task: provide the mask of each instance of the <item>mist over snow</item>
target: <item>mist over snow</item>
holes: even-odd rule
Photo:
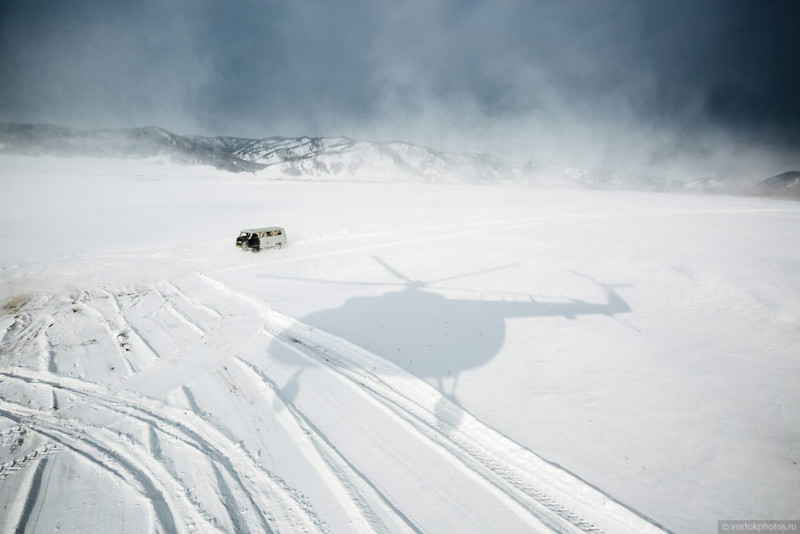
[[[562,168],[528,163],[520,166],[486,154],[437,152],[428,148],[399,142],[381,143],[354,140],[348,138],[270,137],[262,139],[223,136],[211,137],[178,135],[158,127],[78,131],[58,126],[0,123],[0,154],[16,154],[38,157],[45,156],[138,159],[185,165],[207,165],[230,172],[250,172],[267,179],[290,180],[451,183],[500,183],[571,187],[634,187],[657,189],[680,187],[678,182],[671,183],[660,177],[648,177],[645,181],[637,176],[572,168]]]
[[[705,192],[779,196],[798,196],[800,192],[795,180],[787,179],[796,171],[789,171],[773,177],[753,176],[741,182],[729,176],[720,179],[686,176],[673,180],[662,174],[642,174],[614,169],[591,169],[533,163],[517,164],[487,154],[442,152],[402,142],[379,142],[359,141],[344,137],[271,137],[260,139],[224,136],[178,135],[158,127],[122,129],[78,130],[49,125],[0,123],[0,153],[43,156],[140,159],[159,161],[169,164],[206,165],[234,173],[249,172],[266,179],[379,182],[466,183],[493,184],[524,184],[545,187]]]

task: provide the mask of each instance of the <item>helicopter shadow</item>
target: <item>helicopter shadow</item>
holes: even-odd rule
[[[399,281],[391,283],[348,282],[284,276],[267,277],[308,282],[351,285],[402,286],[399,290],[386,292],[378,296],[359,296],[348,299],[339,308],[315,312],[301,319],[305,323],[343,338],[390,361],[411,374],[433,382],[442,395],[457,405],[456,391],[459,374],[483,366],[497,356],[505,341],[507,319],[558,316],[574,319],[587,315],[601,315],[612,317],[632,311],[629,305],[615,290],[616,286],[602,284],[585,275],[572,271],[576,275],[588,279],[604,288],[605,301],[593,302],[563,299],[564,302],[536,300],[529,296],[523,301],[518,294],[514,300],[484,300],[447,298],[427,289],[441,282],[510,268],[506,266],[454,276],[430,282],[412,280],[378,257],[372,257]]]

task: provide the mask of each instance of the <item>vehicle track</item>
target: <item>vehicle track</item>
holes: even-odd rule
[[[378,241],[349,247],[339,246],[333,250],[309,253],[297,253],[282,257],[271,258],[271,263],[276,264],[338,256],[361,251],[402,246],[431,241],[448,240],[458,236],[517,229],[556,222],[576,222],[632,215],[636,213],[599,212],[590,214],[582,213],[569,213],[553,215],[545,215],[498,221],[469,222],[415,230],[413,237],[386,237],[382,234],[378,234],[382,238]],[[229,266],[209,271],[213,274],[218,274],[251,268],[250,264],[234,266]],[[348,238],[354,239],[361,237],[360,235],[352,235]],[[304,241],[300,240],[295,245],[302,245]],[[374,234],[365,234],[369,236]]]
[[[358,510],[370,532],[380,533],[397,532],[421,532],[420,528],[401,510],[362,472],[344,455],[340,452],[320,429],[289,399],[281,393],[279,386],[260,369],[254,365],[236,357],[236,363],[249,377],[251,381],[261,386],[265,397],[275,396],[293,419],[293,427],[306,436],[310,436],[316,453],[326,466],[330,473],[336,477],[343,492]],[[397,520],[389,527],[381,518],[381,514],[376,511],[376,501],[379,506],[393,515]],[[297,436],[298,441],[302,440],[303,436]],[[369,498],[364,496],[371,494]]]
[[[520,474],[513,472],[499,461],[496,455],[486,450],[445,421],[437,418],[435,414],[406,391],[389,384],[385,378],[364,370],[340,351],[311,340],[295,329],[288,329],[278,334],[267,329],[276,340],[287,345],[300,346],[299,350],[307,356],[334,368],[354,385],[366,391],[373,399],[387,407],[389,416],[398,418],[407,424],[408,429],[427,440],[430,446],[441,450],[471,478],[478,478],[499,501],[520,513],[518,507],[522,507],[532,516],[554,531],[559,532],[601,532],[600,530],[540,491],[520,483],[517,479]],[[444,397],[437,402],[448,402]],[[463,414],[456,419],[464,420]],[[272,324],[280,324],[280,320]]]
[[[238,532],[250,530],[323,532],[328,528],[311,501],[245,447],[213,405],[202,411],[192,390],[195,381],[215,376],[231,398],[238,398],[247,384],[274,413],[264,415],[279,425],[336,498],[354,530],[377,532],[424,532],[437,522],[423,506],[428,499],[464,512],[464,527],[486,528],[488,518],[499,511],[513,530],[569,532],[662,532],[658,526],[480,422],[430,385],[383,358],[345,340],[277,312],[258,297],[234,289],[208,275],[194,271],[133,294],[99,290],[75,300],[82,313],[70,310],[67,317],[99,324],[103,332],[118,344],[119,354],[130,364],[124,386],[130,393],[57,374],[56,352],[47,335],[48,314],[23,315],[8,327],[2,342],[4,347],[30,346],[37,349],[37,364],[0,370],[0,415],[18,427],[30,429],[51,444],[38,452],[28,451],[20,465],[32,465],[57,450],[76,455],[114,477],[150,502],[158,529],[181,531],[196,528]],[[374,425],[371,432],[361,428],[355,415],[332,412],[316,389],[346,396]],[[413,496],[386,478],[397,475],[433,491],[424,497]],[[359,456],[367,445],[386,454],[392,466],[374,466]],[[209,503],[191,489],[198,483],[217,487],[218,502]],[[292,354],[282,371],[269,369],[271,353]],[[194,476],[184,473],[185,458],[197,458],[203,466]],[[184,391],[189,409],[177,408],[171,395]],[[407,463],[417,454],[431,475]],[[464,509],[470,498],[484,501],[481,510]],[[35,402],[25,401],[20,392],[38,388]],[[304,379],[302,403],[297,400],[297,379]],[[180,328],[180,344],[170,338],[170,328]],[[341,417],[344,432],[325,419]],[[0,472],[14,473],[13,465],[2,464]],[[210,402],[224,399],[216,389]],[[0,435],[14,436],[16,426]],[[260,438],[269,447],[269,436]]]
[[[69,408],[56,411],[39,409],[4,399],[0,401],[0,416],[43,436],[55,444],[40,452],[48,454],[61,447],[85,459],[97,468],[109,473],[146,498],[151,504],[160,529],[169,532],[191,531],[196,528],[225,531],[206,511],[207,504],[192,496],[183,481],[169,470],[169,461],[159,452],[160,445],[153,446],[155,441],[171,442],[183,455],[190,454],[209,462],[217,480],[232,482],[225,493],[223,505],[238,525],[242,528],[241,510],[248,510],[249,527],[267,532],[278,531],[321,532],[325,530],[323,522],[315,516],[310,504],[278,477],[266,470],[256,462],[235,442],[197,415],[167,406],[157,401],[110,391],[100,386],[78,380],[17,368],[14,373],[0,372],[1,382],[22,382],[39,387],[47,387],[72,397]],[[132,420],[145,429],[146,438],[137,437],[137,432],[127,427]],[[92,414],[93,420],[69,418],[65,413]],[[93,410],[77,409],[80,403],[93,405]],[[173,461],[179,456],[171,454]]]
[[[264,327],[266,333],[276,341],[303,354],[305,358],[340,375],[386,408],[389,415],[403,420],[414,433],[448,455],[450,459],[491,489],[497,499],[513,508],[521,507],[533,518],[556,532],[662,532],[661,528],[560,468],[549,463],[484,425],[422,380],[412,376],[388,361],[344,340],[277,312],[254,296],[241,293],[206,275],[199,275],[219,290],[261,307],[260,313],[268,318]],[[452,414],[446,421],[438,415],[444,413]]]
[[[502,220],[467,222],[415,229],[413,237],[393,236],[387,233],[351,234],[347,236],[347,240],[377,237],[381,239],[354,246],[338,246],[332,250],[305,253],[297,252],[280,257],[270,257],[270,263],[277,264],[338,256],[363,251],[412,245],[418,243],[451,239],[458,236],[506,231],[527,228],[544,224],[582,222],[618,218],[635,217],[643,214],[654,215],[651,211],[634,210],[626,211],[613,210],[590,213],[583,212],[550,214]],[[781,208],[743,208],[739,209],[663,209],[658,211],[656,215],[695,215],[767,213],[789,211]],[[228,266],[211,270],[210,274],[218,274],[252,268],[249,264]],[[289,243],[300,251],[305,241],[301,239]]]

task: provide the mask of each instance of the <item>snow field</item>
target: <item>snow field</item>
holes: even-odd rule
[[[800,319],[800,209],[796,203],[760,199],[533,189],[524,187],[271,182],[199,168],[188,170],[149,163],[4,158],[0,183],[0,359],[0,480],[6,528],[141,531],[509,531],[654,531],[707,532],[719,518],[797,516]],[[286,226],[290,247],[251,255],[232,247],[238,229],[264,223]]]

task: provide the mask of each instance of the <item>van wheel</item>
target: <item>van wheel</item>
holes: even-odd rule
[[[282,244],[281,243],[277,243],[275,246],[276,249],[280,250],[282,246]]]
[[[258,253],[260,249],[261,248],[257,248],[255,247],[251,249],[253,253]]]

